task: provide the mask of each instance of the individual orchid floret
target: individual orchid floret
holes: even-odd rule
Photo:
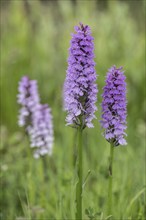
[[[105,137],[107,141],[112,142],[114,146],[123,145],[127,145],[126,141],[124,137],[126,135],[125,131],[126,127],[126,121],[127,111],[126,107],[127,103],[126,98],[126,85],[124,71],[122,71],[122,67],[118,68],[117,69],[115,65],[109,69],[109,70],[107,74],[105,87],[103,88],[103,92],[102,99],[103,97],[102,106],[102,116],[101,125],[104,130],[104,137]]]
[[[98,93],[96,82],[95,84],[96,78],[94,56],[93,49],[94,51],[93,37],[91,36],[91,32],[89,26],[81,24],[75,27],[75,32],[76,33],[72,34],[71,45],[69,51],[68,65],[66,79],[64,85],[64,108],[68,114],[66,118],[67,125],[71,125],[74,127],[79,127],[83,128],[88,127],[93,127],[92,121],[95,116],[94,112],[98,109],[95,104],[97,100],[97,91]]]

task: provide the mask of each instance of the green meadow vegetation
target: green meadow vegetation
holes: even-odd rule
[[[145,6],[144,1],[105,1],[106,4],[101,4],[101,1],[80,0],[74,1],[67,0],[49,1],[27,0],[15,0],[7,1],[1,0],[1,72],[0,76],[1,100],[1,144],[0,148],[1,158],[0,164],[1,168],[0,178],[1,182],[0,199],[0,216],[2,220],[75,220],[75,195],[76,175],[74,167],[76,158],[76,130],[65,125],[66,114],[63,110],[62,90],[66,74],[69,43],[74,26],[81,22],[90,26],[94,37],[96,70],[98,75],[97,82],[99,91],[97,104],[98,110],[96,114],[97,118],[94,122],[94,128],[90,129],[86,128],[83,135],[83,180],[91,172],[84,185],[83,198],[83,220],[107,220],[108,169],[110,145],[103,137],[99,122],[101,115],[101,96],[107,69],[114,65],[124,67],[127,83],[128,114],[127,119],[127,139],[128,145],[124,147],[120,146],[115,149],[113,185],[113,220],[146,220],[145,203],[145,135],[145,119],[146,109],[144,97],[145,91],[145,32],[144,23]],[[46,156],[39,159],[34,159],[28,137],[24,134],[24,129],[17,126],[19,107],[17,103],[18,83],[23,75],[27,75],[32,79],[37,79],[42,103],[48,103],[52,109],[54,128],[54,144],[52,156]]]

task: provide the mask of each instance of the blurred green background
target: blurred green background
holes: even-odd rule
[[[145,203],[144,159],[145,149],[145,124],[146,120],[144,117],[146,108],[144,99],[145,83],[145,1],[141,0],[134,1],[98,0],[54,0],[50,1],[28,0],[1,0],[1,73],[0,77],[1,99],[1,175],[1,191],[0,197],[1,201],[0,216],[3,220],[51,219],[75,219],[74,193],[75,189],[74,156],[76,137],[76,130],[65,126],[65,114],[62,109],[62,88],[66,73],[69,43],[74,26],[81,22],[90,26],[94,37],[96,69],[98,76],[97,82],[99,90],[97,106],[98,106],[97,118],[94,122],[95,128],[85,130],[84,135],[84,178],[90,168],[91,174],[84,189],[83,200],[83,210],[93,207],[93,213],[98,212],[96,219],[106,219],[107,190],[109,145],[102,136],[99,123],[100,117],[100,108],[102,89],[104,85],[105,76],[108,68],[113,65],[124,67],[127,80],[128,118],[127,138],[128,146],[115,148],[114,175],[114,184],[113,188],[114,200],[114,206],[113,215],[115,220],[144,220],[146,215],[144,211]],[[29,145],[29,140],[24,135],[24,130],[19,128],[17,124],[18,107],[16,96],[17,96],[18,82],[23,75],[29,75],[31,79],[37,79],[42,103],[48,103],[52,110],[54,121],[55,142],[53,156],[35,160]],[[84,219],[89,219],[84,211]]]

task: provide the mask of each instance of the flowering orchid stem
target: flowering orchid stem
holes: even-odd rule
[[[76,220],[82,220],[82,130],[80,127],[78,130],[78,152],[77,165],[77,169],[78,181],[76,187]]]
[[[106,214],[111,215],[110,219],[112,219],[112,189],[113,173],[113,168],[114,152],[114,146],[112,142],[110,145],[110,151],[109,166],[109,178],[108,193],[108,211],[107,211],[108,213]]]

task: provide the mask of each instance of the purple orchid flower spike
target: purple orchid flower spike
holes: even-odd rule
[[[18,102],[21,106],[21,108],[19,112],[18,123],[20,127],[24,126],[26,131],[30,138],[31,146],[35,148],[34,155],[35,158],[39,158],[41,156],[48,154],[48,155],[52,154],[53,139],[53,127],[51,110],[48,106],[47,104],[41,105],[40,103],[40,99],[38,91],[37,81],[35,80],[31,80],[26,76],[24,76],[19,83],[19,87],[18,89],[19,93],[17,97],[18,98]]]
[[[68,65],[66,79],[64,85],[64,108],[68,114],[66,118],[67,125],[71,125],[74,127],[83,127],[81,128],[89,127],[93,127],[92,120],[96,118],[94,114],[97,109],[95,104],[97,100],[97,91],[98,93],[96,82],[95,84],[96,78],[94,56],[93,49],[94,51],[93,37],[91,36],[91,32],[89,26],[85,25],[85,27],[81,22],[80,25],[75,27],[75,32],[77,33],[72,34],[71,45],[69,51]]]
[[[122,67],[118,68],[117,69],[115,65],[109,69],[106,79],[106,84],[102,91],[104,91],[102,97],[103,97],[102,106],[102,116],[101,125],[104,130],[104,137],[105,137],[107,141],[114,143],[114,146],[123,145],[127,145],[126,141],[124,137],[126,135],[125,131],[126,127],[126,121],[127,111],[126,107],[127,103],[126,98],[126,85],[124,71],[122,71]]]

